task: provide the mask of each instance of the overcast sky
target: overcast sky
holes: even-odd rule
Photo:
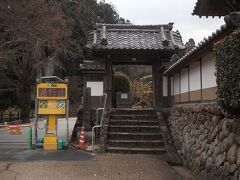
[[[191,14],[194,8],[195,4],[197,0],[105,0],[104,2],[113,4],[120,16],[126,19],[129,19],[133,24],[138,25],[147,24],[145,25],[154,24],[165,24],[170,22],[174,22],[174,30],[179,30],[183,38],[184,43],[190,38],[194,39],[196,43],[200,41],[205,37],[209,36],[219,28],[224,24],[223,18],[219,19],[218,17],[212,18],[213,17],[206,18],[204,17],[200,18],[197,16],[192,16]]]

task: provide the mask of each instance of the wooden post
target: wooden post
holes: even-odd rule
[[[91,88],[87,87],[84,87],[83,90],[83,125],[85,129],[86,130],[90,130],[91,128]]]
[[[107,102],[106,107],[109,109],[113,108],[112,107],[113,94],[112,89],[112,62],[110,61],[106,61],[105,64],[105,68],[104,83],[104,92],[107,93]]]
[[[3,112],[1,112],[0,117],[0,121],[2,124],[3,120]]]
[[[154,108],[159,109],[161,109],[163,106],[163,71],[161,62],[155,61],[152,65],[152,70],[153,92],[153,104]]]

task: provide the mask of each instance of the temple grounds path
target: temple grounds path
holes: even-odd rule
[[[7,161],[7,159],[1,159],[0,166],[0,180],[13,180],[11,179],[21,180],[60,180],[76,179],[83,180],[182,180],[186,179],[189,180],[194,179],[184,168],[180,167],[174,168],[172,167],[155,155],[141,155],[131,154],[127,155],[123,154],[104,154],[95,156],[90,154],[72,150],[73,151],[63,153],[59,152],[56,154],[52,152],[47,152],[39,151],[30,153],[30,154],[22,150],[21,153],[28,157],[21,159],[19,153],[17,158],[14,160]]]

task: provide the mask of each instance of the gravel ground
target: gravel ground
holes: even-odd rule
[[[72,161],[56,161],[48,160],[29,162],[31,161],[4,162],[0,162],[0,180],[11,180],[13,179],[18,180],[60,180],[76,179],[83,180],[179,180],[190,179],[194,178],[184,169],[180,169],[180,174],[178,168],[172,167],[162,160],[156,155],[125,154],[103,154],[101,155],[93,156],[93,158],[89,160]]]

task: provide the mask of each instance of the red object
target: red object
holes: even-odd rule
[[[22,134],[22,130],[21,132],[22,129],[20,125],[9,125],[8,128],[8,133],[11,135],[18,135]]]
[[[80,136],[78,145],[76,145],[77,148],[82,149],[86,148],[85,140],[84,131],[84,127],[83,125],[80,132]]]

